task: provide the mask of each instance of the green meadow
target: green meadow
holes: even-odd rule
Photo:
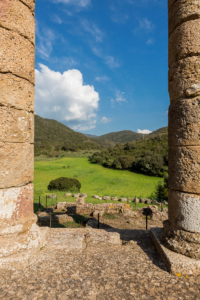
[[[152,192],[154,192],[156,184],[163,179],[158,177],[152,177],[126,171],[107,169],[100,165],[92,164],[89,162],[87,157],[63,157],[65,158],[50,160],[35,160],[34,185],[34,202],[37,203],[40,195],[41,201],[45,206],[46,196],[54,191],[48,191],[47,187],[50,181],[57,178],[62,177],[76,178],[82,183],[81,192],[87,193],[89,195],[85,202],[98,203],[103,203],[106,201],[93,199],[92,196],[95,194],[102,196],[108,195],[109,196],[124,197],[135,198],[133,197],[149,198]],[[75,201],[75,198],[69,197],[64,197],[64,192],[60,192],[56,191],[58,202],[64,201],[71,202]],[[55,200],[48,199],[48,206],[55,204]]]

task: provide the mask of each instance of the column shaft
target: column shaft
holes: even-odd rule
[[[169,220],[170,224],[173,229],[189,231],[189,232],[200,233],[200,2],[192,0],[169,0],[169,91],[170,97],[169,120]]]
[[[34,99],[35,67],[35,23],[34,14],[35,0],[3,0],[0,5],[0,159],[1,163],[0,174],[0,257],[6,256],[29,249],[40,247],[43,239],[40,228],[36,224],[37,218],[33,211],[33,183],[34,161]]]

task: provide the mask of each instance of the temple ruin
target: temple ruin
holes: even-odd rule
[[[33,211],[33,196],[34,130],[34,94],[35,44],[34,0],[2,0],[0,4],[0,133],[0,157],[1,161],[0,176],[0,261],[2,262],[9,257],[14,257],[19,253],[30,253],[44,245],[49,229],[37,227],[36,222],[37,218]],[[169,121],[169,220],[164,225],[163,239],[171,250],[193,258],[200,258],[199,252],[200,240],[200,148],[200,75],[200,2],[196,0],[169,0],[169,90],[170,98]]]

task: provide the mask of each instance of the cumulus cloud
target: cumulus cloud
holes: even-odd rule
[[[99,98],[99,94],[95,91],[93,86],[83,84],[83,76],[81,72],[75,69],[66,71],[62,73],[51,70],[46,66],[42,64],[39,64],[40,70],[35,69],[36,81],[36,110],[41,116],[55,119],[62,122],[76,130],[87,130],[95,128],[96,120],[96,111],[98,108]]]
[[[54,0],[55,3],[60,3],[60,2],[65,4],[74,5],[82,7],[85,7],[89,5],[90,4],[90,0]]]
[[[153,132],[147,129],[142,130],[138,129],[137,128],[137,133],[147,134],[151,134],[149,133]]]
[[[103,123],[107,123],[111,122],[111,118],[108,118],[104,116],[103,118],[102,116],[101,122]]]

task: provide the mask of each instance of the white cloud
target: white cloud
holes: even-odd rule
[[[104,116],[103,118],[102,116],[101,122],[103,123],[107,123],[111,122],[111,118],[107,118]]]
[[[147,129],[142,130],[138,129],[137,128],[137,133],[147,134],[151,134],[149,133],[153,132]]]
[[[150,31],[148,30],[153,30],[155,26],[154,25],[153,23],[146,18],[144,18],[140,20],[139,23],[139,27],[142,29],[146,30]]]
[[[150,32],[153,31],[154,27],[155,29],[155,25],[149,20],[147,19],[149,18],[142,18],[144,19],[140,19],[139,22],[138,26],[133,30],[134,35],[135,34],[138,34],[146,32]]]
[[[53,15],[55,16],[51,16],[53,17],[51,18],[53,22],[60,24],[64,23],[63,22],[61,18],[57,15]]]
[[[153,38],[149,38],[146,43],[148,45],[153,45],[155,41]]]
[[[48,60],[52,51],[52,45],[56,37],[55,33],[50,29],[45,26],[40,26],[38,22],[36,22],[36,37],[38,41],[37,40],[36,46],[36,50],[40,56],[42,58]]]
[[[124,96],[125,92],[120,92],[122,91],[117,90],[116,95],[116,101],[119,102],[126,102],[126,98]]]
[[[72,57],[64,57],[60,56],[59,58],[57,57],[51,57],[51,58],[50,62],[58,66],[63,68],[61,69],[69,69],[74,68],[77,64],[78,66],[78,62]]]
[[[103,41],[103,37],[104,35],[102,31],[94,24],[90,24],[87,20],[82,20],[81,25],[81,26],[85,31],[89,33],[95,38],[96,42],[101,42]]]
[[[81,125],[81,124],[73,126],[73,129],[76,130],[85,131],[93,129],[96,127],[96,120],[92,120],[94,121],[88,122],[88,125]]]
[[[96,77],[95,80],[99,82],[103,82],[108,81],[111,79],[107,76],[99,76],[101,77]]]
[[[95,55],[103,59],[106,65],[108,65],[109,68],[113,69],[121,66],[122,64],[122,63],[116,60],[113,56],[108,55],[104,56],[101,50],[101,49],[94,47],[92,47],[92,50]]]
[[[110,6],[110,10],[112,11],[111,20],[115,23],[122,24],[126,23],[129,18],[130,17],[126,14],[122,13],[120,9],[115,6]]]
[[[40,64],[40,70],[35,69],[36,81],[36,100],[35,102],[36,110],[41,116],[58,120],[75,129],[82,130],[87,130],[95,128],[96,120],[96,111],[98,108],[99,98],[99,94],[95,91],[93,86],[83,84],[83,77],[81,72],[75,69],[66,71],[63,73],[57,72],[50,70],[47,66]]]
[[[90,0],[54,0],[55,3],[61,3],[59,2],[66,4],[73,5],[77,6],[84,7],[88,6],[90,4]]]
[[[121,66],[121,62],[120,64],[118,61],[117,62],[113,56],[106,56],[105,58],[105,62],[112,70],[112,68],[116,68]]]
[[[111,102],[111,106],[114,107],[115,101],[112,97]]]

